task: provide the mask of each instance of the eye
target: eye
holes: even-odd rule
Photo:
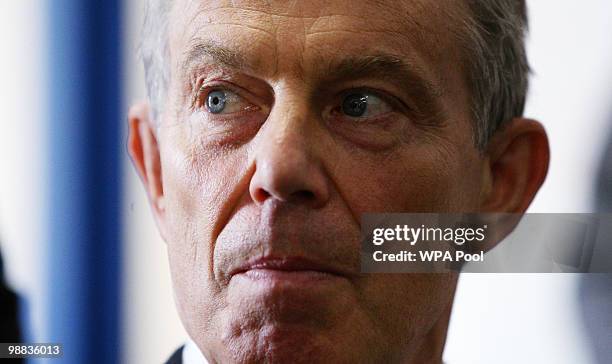
[[[206,101],[206,107],[209,112],[216,114],[221,113],[225,109],[226,99],[226,93],[222,91],[213,91],[208,94]]]
[[[393,109],[387,102],[371,92],[363,91],[358,91],[356,92],[350,92],[344,96],[341,102],[340,111],[345,115],[352,118],[362,118],[375,117],[384,114],[393,110]]]
[[[203,105],[206,111],[212,114],[229,114],[244,111],[257,109],[257,107],[236,93],[227,89],[213,89],[206,94],[205,89],[200,91],[205,95]]]

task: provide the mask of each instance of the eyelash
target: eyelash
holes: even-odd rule
[[[197,88],[192,101],[192,107],[197,110],[205,106],[206,99],[210,93],[216,90],[229,88],[227,86],[219,84],[215,84],[207,85],[202,84]],[[234,92],[231,88],[230,91]]]
[[[396,97],[384,91],[363,87],[354,87],[341,92],[338,97],[333,107],[330,111],[334,113],[342,110],[342,101],[348,96],[352,94],[359,93],[370,94],[378,98],[389,105],[390,111],[383,114],[371,117],[357,118],[344,115],[340,112],[340,117],[352,120],[361,120],[361,122],[366,122],[363,120],[369,120],[372,122],[385,119],[390,113],[397,112],[402,112],[407,113],[412,109]]]

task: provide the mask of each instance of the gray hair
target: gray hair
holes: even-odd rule
[[[472,115],[475,120],[475,143],[482,151],[492,135],[505,123],[516,117],[523,115],[528,86],[529,67],[524,44],[524,38],[528,24],[525,0],[467,0],[471,17],[466,20],[468,39],[466,46],[468,53],[466,57],[468,68],[468,79],[472,101]]]
[[[464,21],[466,36],[466,41],[464,45],[466,49],[467,75],[472,100],[471,104],[472,116],[475,120],[474,142],[477,147],[482,150],[496,130],[506,122],[523,114],[528,85],[529,68],[524,45],[524,36],[527,29],[527,18],[525,0],[466,0],[470,14]],[[170,77],[168,35],[168,14],[171,8],[172,0],[148,0],[146,5],[140,52],[144,66],[147,91],[152,110],[153,119],[157,122],[163,108]]]
[[[141,35],[141,40],[139,51],[143,63],[145,74],[145,82],[149,101],[151,108],[151,115],[153,122],[159,125],[160,121],[161,113],[165,105],[166,92],[170,82],[170,68],[168,60],[170,56],[168,39],[169,15],[172,5],[172,0],[145,0],[145,15]]]

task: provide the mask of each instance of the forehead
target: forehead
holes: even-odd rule
[[[405,57],[433,76],[441,76],[446,64],[458,61],[451,56],[457,54],[455,36],[462,10],[456,1],[421,0],[405,1],[239,1],[203,1],[179,0],[174,3],[170,16],[170,48],[174,64],[178,66],[187,49],[198,43],[212,43],[219,44],[240,54],[263,73],[271,76],[290,68],[299,72],[330,58],[373,53],[382,53]]]

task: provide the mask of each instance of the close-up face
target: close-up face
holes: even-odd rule
[[[221,362],[405,362],[440,355],[443,343],[431,338],[445,332],[456,283],[456,274],[360,274],[360,217],[365,212],[480,212],[491,186],[485,154],[476,147],[469,92],[460,34],[465,11],[458,2],[418,1],[360,1],[256,2],[176,1],[169,12],[169,83],[164,106],[152,130],[160,160],[146,174],[161,175],[152,189],[158,192],[153,202],[159,227],[167,244],[177,307],[188,333],[209,360]],[[427,345],[433,353],[423,354],[421,347]]]

